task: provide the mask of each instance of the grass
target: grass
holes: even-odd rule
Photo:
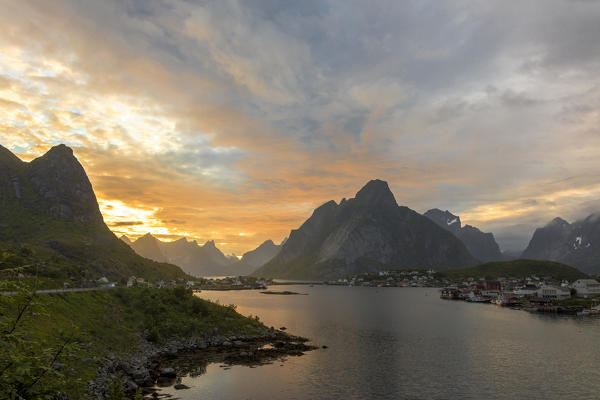
[[[103,222],[92,222],[84,223],[56,218],[44,211],[43,201],[34,193],[30,193],[26,198],[31,202],[18,203],[2,201],[0,197],[0,253],[20,253],[23,248],[33,254],[30,259],[36,258],[36,264],[45,267],[39,270],[39,276],[66,280],[73,277],[77,280],[86,279],[96,279],[105,276],[112,280],[126,279],[130,276],[142,277],[148,280],[162,280],[192,279],[178,267],[165,263],[159,263],[139,256],[127,245],[117,238]],[[0,271],[2,268],[2,260],[0,258]]]
[[[66,336],[74,346],[57,361],[65,365],[61,370],[64,375],[64,390],[73,398],[84,398],[86,382],[93,379],[102,357],[109,355],[124,356],[134,354],[143,338],[160,344],[172,339],[202,337],[217,327],[222,334],[258,334],[264,327],[258,320],[242,316],[236,312],[234,306],[223,306],[197,298],[189,291],[182,287],[171,289],[116,289],[101,291],[36,296],[34,307],[28,311],[18,328],[20,335],[26,338],[27,342],[46,349],[57,348]],[[19,309],[15,298],[0,295],[0,317],[6,321],[14,318]],[[2,353],[0,363],[4,363],[6,354]]]
[[[598,298],[594,299],[594,298],[571,297],[570,299],[566,299],[556,302],[556,304],[567,307],[571,306],[587,308],[590,308],[590,306],[597,304]]]
[[[451,280],[482,277],[488,279],[496,279],[500,277],[510,278],[508,277],[523,279],[533,275],[540,277],[550,276],[556,280],[564,280],[573,281],[579,279],[588,278],[586,274],[573,267],[563,264],[549,261],[531,260],[511,260],[513,261],[495,262],[491,262],[472,267],[452,269],[441,271],[436,274],[440,277],[451,279]]]
[[[90,243],[86,244],[81,240],[62,236],[62,240],[53,242],[54,248],[45,245],[28,242],[21,244],[0,241],[0,273],[5,280],[10,274],[4,272],[16,268],[26,278],[34,276],[38,278],[38,289],[45,289],[62,287],[63,282],[69,283],[72,287],[83,287],[103,276],[124,284],[129,276],[142,277],[149,281],[166,280],[188,280],[192,278],[173,265],[151,261],[136,254],[125,244],[113,236],[106,245]]]

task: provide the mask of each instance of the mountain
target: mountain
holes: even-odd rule
[[[241,262],[256,268],[260,267],[273,258],[279,251],[281,247],[269,239],[264,242],[255,249],[251,251],[244,253],[242,257]]]
[[[437,209],[432,209],[423,214],[423,215],[430,219],[443,228],[451,232],[464,243],[471,254],[476,258],[485,262],[503,260],[503,256],[497,243],[492,233],[484,233],[477,228],[470,225],[466,225],[462,228],[460,217],[452,214],[448,210],[444,211]]]
[[[245,275],[257,268],[242,263],[235,257],[224,255],[216,246],[213,240],[207,242],[203,245],[199,245],[196,240],[190,241],[186,238],[182,238],[172,242],[162,242],[149,233],[132,242],[130,240],[129,244],[138,254],[156,261],[166,261],[182,268],[185,272],[198,277],[205,276],[214,276]],[[122,236],[122,240],[126,242],[130,239]]]
[[[163,243],[161,246],[165,255],[169,261],[181,267],[187,272],[196,276],[222,276],[234,274],[232,269],[228,267],[233,263],[216,246],[214,241],[207,241],[204,245],[200,246],[196,241],[188,241],[185,237],[176,241]]]
[[[522,279],[535,275],[539,278],[549,276],[557,280],[563,280],[574,281],[578,279],[590,278],[587,275],[575,268],[567,265],[555,262],[543,260],[535,260],[519,259],[507,261],[491,262],[473,267],[452,269],[440,272],[439,275],[455,280],[460,279],[477,278],[496,279],[502,276],[506,278],[511,277]]]
[[[130,245],[132,244],[132,242],[126,235],[122,235],[120,238],[120,240],[121,240],[127,244]]]
[[[74,156],[72,149],[64,145],[59,145],[52,148],[44,155],[28,163],[22,161],[7,149],[0,145],[0,248],[22,247],[35,252],[45,261],[40,263],[39,274],[59,279],[67,277],[91,279],[104,276],[114,279],[124,279],[132,275],[152,279],[166,279],[187,278],[177,266],[154,262],[139,256],[115,236],[104,222],[91,184],[82,166]]]
[[[129,245],[134,249],[136,253],[146,258],[159,262],[166,262],[167,258],[161,249],[161,242],[153,236],[148,233],[147,234],[139,238],[134,242]]]
[[[585,219],[570,223],[558,217],[549,222],[546,226],[536,229],[527,247],[522,254],[522,258],[553,260],[576,267],[587,273],[600,273],[600,214],[592,214]]]
[[[264,242],[255,249],[244,253],[240,261],[240,267],[248,274],[250,274],[260,267],[262,266],[275,257],[280,250],[282,245],[277,245],[270,239]]]
[[[456,237],[427,218],[408,208],[398,205],[386,182],[379,180],[371,180],[350,200],[343,199],[338,205],[335,201],[330,201],[315,209],[311,217],[296,230],[292,230],[288,239],[274,258],[256,271],[252,275],[278,278],[327,279],[342,277],[357,273],[377,271],[382,269],[410,267],[432,267],[436,269],[474,265],[478,262]]]

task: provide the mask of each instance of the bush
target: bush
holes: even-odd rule
[[[121,379],[115,378],[110,382],[106,392],[105,399],[108,400],[127,400],[124,393],[123,389],[123,385]]]
[[[0,399],[18,399],[51,398],[57,395],[68,379],[60,370],[58,366],[66,353],[76,350],[74,335],[77,327],[71,327],[70,332],[66,333],[60,331],[44,337],[31,337],[27,331],[26,324],[31,324],[32,317],[36,317],[43,314],[44,310],[34,292],[28,287],[21,287],[17,296],[0,296],[1,309],[0,316],[0,334],[2,338],[0,342]]]
[[[152,326],[154,327],[150,328],[149,332],[147,336],[147,340],[153,343],[159,343],[161,340],[161,336],[159,330],[156,326]]]

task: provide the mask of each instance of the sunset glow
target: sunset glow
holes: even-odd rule
[[[502,248],[522,248],[535,227],[559,215],[569,219],[580,218],[599,205],[598,175],[600,82],[596,48],[577,40],[577,31],[595,23],[592,12],[574,11],[557,1],[542,15],[524,16],[516,5],[473,5],[468,9],[449,1],[439,15],[421,9],[419,18],[440,29],[441,34],[426,33],[411,25],[403,28],[396,22],[414,11],[392,6],[383,16],[374,9],[305,5],[301,12],[283,7],[263,12],[244,2],[215,2],[199,5],[182,3],[127,6],[117,2],[61,2],[5,2],[1,20],[4,32],[0,40],[0,143],[29,161],[60,142],[70,145],[90,176],[107,223],[115,233],[137,237],[149,231],[165,241],[184,236],[223,243],[224,251],[240,254],[270,238],[279,243],[323,202],[350,197],[371,178],[387,180],[399,203],[421,212],[434,207],[450,210],[484,230],[493,230]],[[557,23],[571,27],[572,36],[557,37],[543,28]],[[294,16],[320,34],[313,37],[288,22]],[[494,30],[498,9],[515,29]],[[353,29],[345,33],[335,28],[347,17]],[[461,15],[458,25],[440,15]],[[525,33],[526,40],[507,34],[512,31]],[[476,37],[486,37],[489,43],[480,47]],[[390,41],[385,37],[407,37],[407,41]],[[371,30],[375,17],[380,30]]]

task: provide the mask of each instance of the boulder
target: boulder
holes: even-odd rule
[[[177,377],[176,376],[176,373],[174,369],[169,367],[165,368],[162,368],[160,371],[160,377],[173,378]]]

